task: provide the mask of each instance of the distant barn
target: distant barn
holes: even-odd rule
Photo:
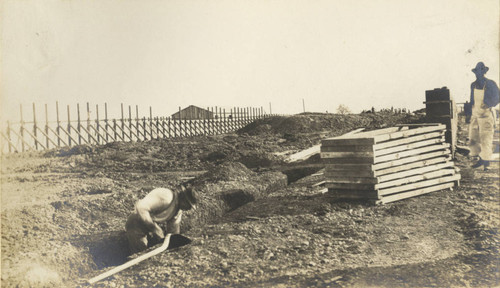
[[[199,119],[208,119],[213,118],[214,114],[214,113],[206,109],[205,109],[192,105],[189,106],[171,115],[172,119],[192,119],[190,120]]]

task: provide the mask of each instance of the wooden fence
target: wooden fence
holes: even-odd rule
[[[265,114],[262,107],[258,108],[251,107],[241,108],[235,107],[228,110],[216,107],[207,108],[213,116],[203,119],[187,119],[167,117],[153,117],[152,108],[149,106],[149,117],[139,117],[138,106],[135,106],[135,116],[132,116],[132,107],[128,105],[128,116],[122,103],[121,108],[121,117],[117,119],[108,119],[108,108],[106,102],[104,106],[104,119],[99,119],[99,105],[95,106],[95,119],[90,119],[90,106],[87,102],[87,119],[82,119],[78,103],[76,109],[77,113],[76,119],[71,117],[69,104],[66,108],[67,116],[66,121],[61,120],[58,102],[56,104],[55,121],[49,121],[49,114],[45,103],[45,121],[41,123],[37,119],[35,103],[33,106],[32,121],[24,121],[22,105],[20,109],[20,122],[13,123],[8,121],[0,132],[1,140],[1,154],[50,149],[60,147],[68,147],[85,144],[90,145],[100,145],[118,141],[125,142],[178,137],[185,137],[222,134],[235,131],[254,121],[254,120],[272,116],[269,114]]]

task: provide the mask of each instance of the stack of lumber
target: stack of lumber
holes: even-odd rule
[[[325,185],[329,191],[339,198],[359,199],[368,200],[378,204],[387,203],[431,192],[453,187],[458,184],[460,176],[452,161],[450,145],[446,143],[444,137],[446,126],[442,124],[424,124],[422,125],[408,125],[352,134],[323,140],[321,147],[321,155],[322,161],[325,165]]]

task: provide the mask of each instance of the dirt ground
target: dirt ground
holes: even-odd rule
[[[496,161],[488,171],[470,169],[472,160],[457,154],[455,163],[461,170],[461,185],[452,191],[445,190],[381,206],[358,202],[339,201],[311,185],[322,180],[322,176],[307,175],[317,170],[282,171],[286,155],[317,144],[323,137],[340,135],[360,127],[375,129],[399,124],[422,122],[421,116],[386,113],[367,113],[356,115],[309,114],[259,120],[234,134],[130,143],[114,143],[98,147],[79,146],[68,149],[3,156],[1,165],[1,281],[2,287],[85,287],[88,279],[126,261],[130,255],[124,235],[124,223],[135,202],[155,187],[175,186],[190,180],[200,196],[200,208],[186,213],[181,233],[192,240],[189,244],[171,249],[94,285],[99,287],[343,287],[499,287],[499,167]],[[458,140],[465,144],[466,127],[461,118]]]

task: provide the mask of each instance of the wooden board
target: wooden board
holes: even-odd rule
[[[415,142],[392,147],[389,148],[376,151],[372,154],[376,157],[379,157],[385,155],[396,153],[408,150],[419,148],[436,144],[444,143],[445,141],[444,137],[440,135],[440,137],[428,140]]]
[[[375,190],[374,188],[374,184],[362,184],[342,183],[334,183],[330,182],[327,180],[325,180],[325,184],[323,185],[327,188],[332,189],[337,189],[356,190]]]
[[[376,171],[392,167],[403,165],[409,163],[421,161],[426,159],[430,159],[439,157],[443,156],[447,156],[450,154],[450,150],[446,148],[446,150],[428,153],[414,156],[396,160],[377,164],[373,165],[373,170]]]
[[[330,194],[336,198],[341,199],[357,199],[361,200],[372,199],[382,199],[378,195],[376,191],[372,190],[356,190],[334,189],[330,189],[329,187],[328,191]]]
[[[377,178],[369,177],[328,177],[327,181],[330,183],[344,183],[363,184],[374,184],[378,183],[378,182]]]
[[[377,204],[384,204],[412,197],[418,196],[424,194],[454,187],[455,186],[455,182],[450,182],[448,183],[440,184],[438,185],[424,188],[412,190],[406,192],[394,194],[389,196],[385,196],[380,199],[380,200],[374,202]]]
[[[451,160],[451,156],[441,156],[443,157],[434,158],[416,162],[410,163],[408,163],[404,165],[393,167],[385,169],[374,171],[373,174],[375,177],[399,172],[417,168],[444,162]]]
[[[363,146],[367,145],[371,145],[375,144],[375,142],[373,138],[354,138],[356,139],[350,138],[344,138],[340,139],[334,138],[328,138],[330,139],[326,139],[322,140],[321,145],[324,146],[353,145],[359,145]]]
[[[374,171],[366,171],[338,170],[330,170],[327,168],[329,167],[325,168],[324,177],[327,179],[338,177],[351,177],[355,175],[359,177],[375,177],[375,175]]]
[[[412,136],[396,140],[389,141],[382,143],[376,144],[373,146],[375,151],[385,149],[392,147],[401,145],[425,140],[444,136],[444,130],[442,131],[432,132],[419,135]]]
[[[321,145],[316,145],[314,146],[296,153],[289,156],[286,162],[295,162],[299,161],[304,160],[320,152],[320,149]]]
[[[325,139],[328,140],[337,140],[357,138],[372,138],[377,135],[384,134],[393,133],[395,132],[408,130],[408,127],[404,126],[400,126],[398,127],[391,127],[363,132],[357,133],[350,133],[346,134],[336,137]]]
[[[406,151],[402,151],[397,153],[386,155],[374,158],[375,162],[375,163],[379,163],[401,159],[408,157],[440,150],[446,150],[450,145],[446,143],[440,143],[442,144],[438,144],[424,147],[415,149],[411,149]]]
[[[373,146],[369,145],[338,145],[334,146],[321,146],[321,152],[373,152]]]
[[[398,186],[397,188],[403,187],[403,185],[407,185],[412,183],[416,183],[427,180],[439,178],[448,175],[455,175],[455,169],[442,169],[438,170],[429,172],[418,175],[409,176],[401,179],[396,179],[375,185],[375,189],[380,191],[385,188],[391,187]]]
[[[380,143],[386,141],[402,138],[404,138],[415,135],[423,134],[431,132],[440,131],[445,130],[446,126],[441,124],[440,125],[432,126],[428,126],[420,128],[409,129],[409,130],[390,133],[388,134],[383,134],[374,136],[375,143]]]
[[[382,189],[378,190],[379,195],[383,196],[396,193],[417,189],[423,188],[425,187],[437,185],[449,182],[453,182],[459,180],[460,178],[460,174],[456,174],[456,175],[433,179],[404,185],[397,187]]]
[[[324,168],[328,171],[366,171],[371,172],[375,169],[373,169],[373,165],[369,164],[326,164]]]
[[[373,158],[374,156],[374,152],[321,152],[321,158],[368,158]]]
[[[373,164],[374,162],[374,158],[372,157],[351,157],[347,158],[322,158],[322,163],[327,164]]]
[[[453,167],[454,167],[454,163],[450,161],[450,162],[441,163],[433,165],[426,165],[420,168],[415,168],[396,173],[394,173],[382,176],[377,177],[378,181],[378,183],[382,183],[393,180],[398,179],[399,179],[428,172],[446,168]]]
[[[394,132],[407,130],[409,127],[392,127],[364,132],[349,134],[344,134],[344,135],[332,138],[329,138],[322,140],[322,146],[326,146],[349,145],[373,145],[374,143],[373,137],[376,135],[381,134]]]
[[[322,144],[319,144],[304,150],[300,151],[289,156],[285,161],[288,162],[294,162],[306,160],[316,154],[320,153],[321,148]],[[363,128],[359,128],[357,129],[349,132],[343,135],[351,135],[359,132],[365,129]]]

